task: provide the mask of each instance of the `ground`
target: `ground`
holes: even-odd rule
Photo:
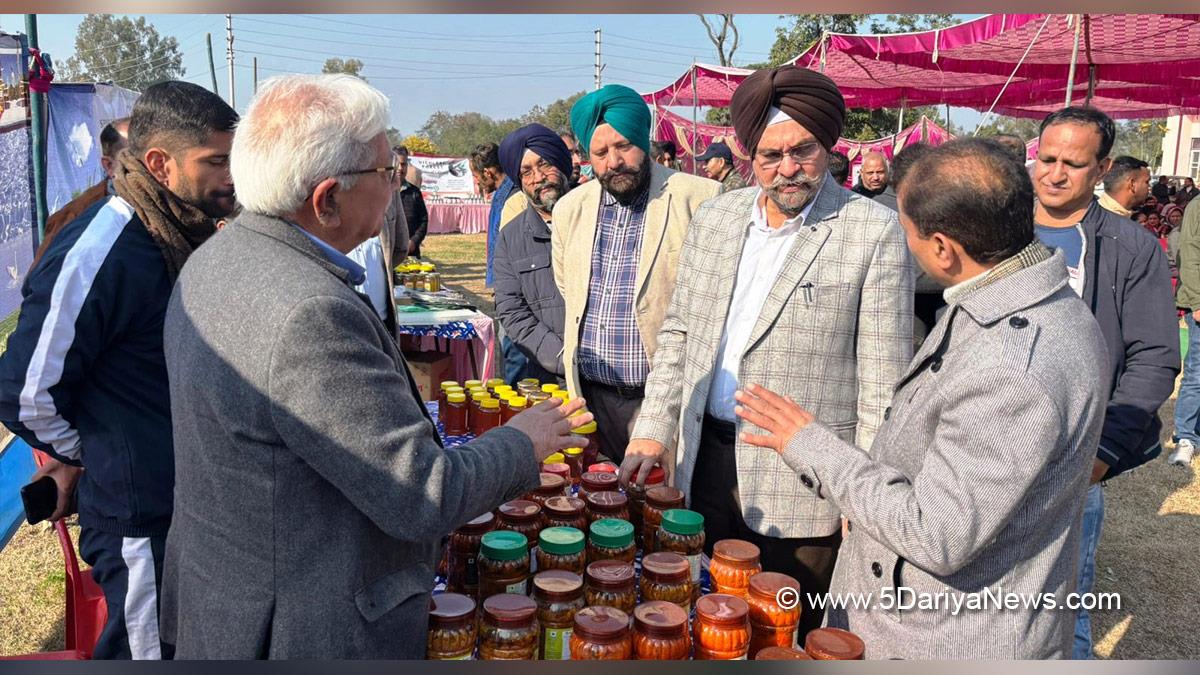
[[[1121,609],[1093,613],[1096,654],[1099,658],[1138,659],[1194,659],[1200,657],[1200,629],[1194,614],[1200,581],[1197,549],[1200,533],[1200,457],[1188,469],[1166,465],[1165,456],[1132,474],[1112,481],[1106,489],[1107,509],[1097,566],[1097,593],[1120,593]],[[63,569],[61,553],[53,531],[42,526],[24,526],[0,555],[0,655],[63,648]],[[447,283],[464,289],[485,312],[493,312],[489,291],[484,288],[484,235],[445,235],[428,237],[422,252],[437,263]],[[1161,412],[1164,423],[1164,437],[1171,432],[1174,401],[1168,401]],[[71,529],[77,541],[78,528]]]

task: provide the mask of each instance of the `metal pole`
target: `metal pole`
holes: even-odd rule
[[[234,72],[235,60],[233,44],[234,42],[232,22],[232,14],[226,14],[227,24],[227,57],[228,69],[229,91],[229,102],[230,106],[236,108],[235,83],[235,74]]]
[[[253,92],[256,96],[257,91],[258,79],[258,74],[257,57],[253,57]]]
[[[904,116],[906,105],[906,99],[902,97],[899,113],[896,135],[898,136],[903,129]]]
[[[34,183],[35,215],[39,244],[42,239],[48,212],[46,198],[46,135],[45,131],[46,117],[46,100],[44,94],[28,91],[31,114],[31,143]],[[25,14],[25,27],[29,49],[39,48],[37,14]]]
[[[696,144],[698,132],[698,100],[697,77],[697,69],[695,59],[692,66],[692,86],[693,108],[693,128],[690,140],[692,167],[692,173],[696,173]]]
[[[211,33],[207,33],[206,36],[208,59],[210,68],[211,86],[213,93],[219,95],[217,81],[215,71],[215,67],[212,44]]]
[[[1178,166],[1182,140],[1182,130],[1185,120],[1181,101],[1181,106],[1179,110],[1179,120],[1177,128],[1177,136],[1176,147],[1173,159],[1173,166],[1171,175],[1179,175]]]
[[[594,67],[594,88],[598,90],[602,85],[602,79],[601,72],[602,68],[601,59],[601,29],[594,30],[594,56],[595,60]]]
[[[1073,47],[1068,77],[1064,107],[1069,107],[1071,104],[1078,56],[1081,32],[1082,32],[1082,20],[1081,15],[1075,15],[1075,29]]]

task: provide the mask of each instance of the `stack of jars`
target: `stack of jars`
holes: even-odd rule
[[[439,292],[442,288],[441,278],[434,264],[410,258],[396,267],[400,284],[408,289],[429,292]]]

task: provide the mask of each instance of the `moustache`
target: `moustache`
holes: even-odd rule
[[[767,189],[778,190],[787,187],[794,187],[801,188],[803,187],[812,188],[818,185],[819,181],[808,176],[787,178],[778,176]]]

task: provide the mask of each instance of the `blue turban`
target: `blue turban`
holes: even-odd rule
[[[531,150],[558,170],[559,174],[565,179],[569,179],[572,174],[573,167],[572,158],[569,150],[559,135],[545,126],[535,123],[520,128],[507,135],[500,144],[498,152],[500,164],[504,172],[515,184],[520,185],[520,172],[522,160],[526,150]]]
[[[649,154],[651,117],[649,108],[637,92],[623,85],[611,84],[587,94],[578,100],[571,109],[570,117],[572,129],[585,150],[590,148],[591,139],[596,127],[603,123],[609,124],[628,141]]]

